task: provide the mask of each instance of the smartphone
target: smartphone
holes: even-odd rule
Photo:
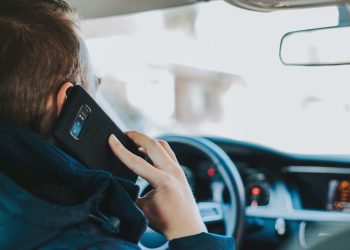
[[[67,99],[63,106],[62,110],[54,126],[53,133],[53,137],[64,150],[82,163],[88,168],[104,170],[109,172],[116,176],[135,182],[138,176],[127,168],[112,152],[108,143],[108,138],[113,133],[127,149],[138,156],[143,157],[142,153],[138,149],[131,139],[126,136],[123,132],[110,118],[86,91],[79,85],[71,88],[67,93]]]

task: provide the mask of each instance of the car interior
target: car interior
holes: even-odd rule
[[[350,86],[348,81],[350,60],[349,45],[350,6],[348,0],[160,0],[137,1],[133,0],[68,0],[78,14],[80,29],[101,82],[98,98],[99,103],[115,122],[126,130],[140,130],[155,137],[168,141],[176,154],[194,194],[202,217],[210,232],[235,237],[237,249],[331,249],[346,249],[346,232],[350,219]],[[149,228],[139,243],[142,249],[168,249],[167,240],[160,234]],[[138,179],[143,195],[151,188],[145,180]]]

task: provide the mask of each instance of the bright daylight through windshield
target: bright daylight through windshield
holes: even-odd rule
[[[278,54],[281,37],[287,32],[295,30],[336,25],[338,18],[337,7],[267,13],[258,13],[231,7],[220,1],[175,9],[86,21],[81,24],[81,28],[91,54],[92,61],[102,79],[100,102],[109,110],[109,114],[127,129],[138,129],[152,135],[171,133],[214,135],[258,143],[289,152],[320,154],[350,154],[350,66],[322,67],[286,67],[279,61]]]

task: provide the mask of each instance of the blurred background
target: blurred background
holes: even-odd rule
[[[97,74],[102,80],[98,100],[112,118],[125,130],[139,130],[153,136],[165,133],[173,133],[203,135],[212,135],[253,142],[289,152],[311,154],[350,154],[350,66],[322,67],[289,67],[282,64],[279,59],[280,38],[286,33],[293,30],[336,25],[338,20],[338,12],[336,7],[327,7],[323,8],[266,13],[253,12],[229,6],[224,1],[216,1],[192,6],[121,16],[81,21],[80,28],[89,50]]]

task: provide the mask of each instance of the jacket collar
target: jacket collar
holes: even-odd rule
[[[73,190],[81,194],[84,198],[82,203],[74,206],[61,206],[41,199],[33,195],[5,175],[0,172],[0,216],[1,220],[0,231],[5,232],[0,238],[0,246],[12,246],[14,242],[33,244],[38,240],[49,239],[66,229],[91,220],[100,216],[100,222],[107,218],[118,218],[120,222],[120,229],[118,234],[114,233],[115,236],[137,243],[147,227],[147,222],[144,216],[134,203],[138,193],[138,187],[129,182],[117,178],[106,172],[102,171],[87,169],[78,162],[54,145],[38,135],[28,130],[16,128],[8,124],[0,123],[0,161],[15,165],[20,169],[29,169],[35,173],[42,173],[62,179]],[[95,207],[99,206],[97,213]],[[27,236],[32,233],[32,237]],[[26,238],[29,242],[24,242]]]

